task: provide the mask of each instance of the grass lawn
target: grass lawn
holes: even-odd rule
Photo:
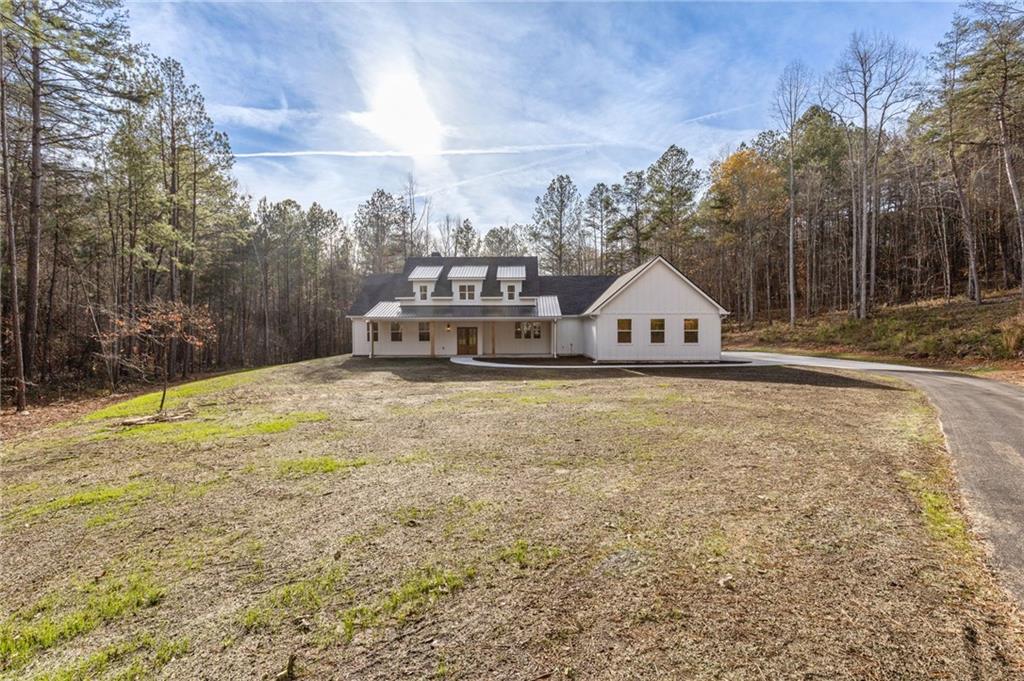
[[[964,520],[933,412],[921,396],[893,380],[786,368],[485,371],[435,362],[329,358],[182,386],[170,399],[186,420],[129,427],[121,423],[152,408],[152,398],[139,398],[5,443],[2,464],[2,568],[0,577],[0,679],[274,678],[295,655],[297,678],[850,678],[1019,678],[1024,671],[1024,627],[985,567],[979,545]]]

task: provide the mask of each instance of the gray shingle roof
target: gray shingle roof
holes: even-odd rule
[[[587,309],[610,285],[616,281],[617,277],[601,275],[580,275],[576,276],[540,276],[540,295],[557,295],[562,315],[578,315]]]
[[[487,274],[480,293],[482,297],[500,297],[502,293],[497,276],[499,268],[523,268],[524,274],[522,296],[527,298],[539,296],[556,296],[562,315],[578,315],[585,310],[616,280],[616,276],[539,276],[537,259],[533,257],[470,257],[466,258],[432,257],[416,257],[407,259],[402,273],[368,275],[348,314],[354,316],[361,316],[379,302],[413,296],[413,287],[408,278],[416,267],[442,266],[442,270],[435,283],[434,297],[452,296],[452,288],[448,273],[452,267],[467,266],[487,266]],[[454,306],[459,310],[468,306]],[[494,306],[502,309],[508,306]]]

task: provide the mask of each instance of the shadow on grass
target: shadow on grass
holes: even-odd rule
[[[496,381],[519,382],[534,380],[552,380],[569,381],[605,378],[639,378],[652,377],[798,385],[839,388],[855,388],[879,390],[902,390],[897,386],[884,382],[855,378],[830,372],[779,366],[737,366],[718,368],[667,368],[654,365],[639,369],[607,367],[588,369],[551,369],[540,366],[528,369],[504,369],[462,366],[451,363],[448,359],[391,358],[374,358],[339,356],[303,366],[298,371],[303,380],[324,383],[342,382],[346,379],[358,376],[363,377],[376,373],[385,373],[405,381],[421,383],[474,382]]]

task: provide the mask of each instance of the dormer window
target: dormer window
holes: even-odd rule
[[[419,300],[424,301],[428,300],[428,286],[422,283],[419,287]]]
[[[511,301],[516,299],[516,288],[515,284],[507,284],[507,299]]]
[[[459,284],[459,300],[475,300],[475,284]]]

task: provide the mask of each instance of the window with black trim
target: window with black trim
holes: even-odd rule
[[[401,324],[397,322],[392,322],[390,326],[390,338],[392,342],[402,342],[402,331]]]
[[[475,285],[471,284],[459,284],[459,300],[475,300]]]
[[[665,342],[665,319],[650,319],[650,342],[653,344],[661,344]]]
[[[424,342],[430,340],[430,322],[420,322],[418,325],[418,335],[419,341]]]
[[[419,299],[422,301],[426,301],[428,298],[428,285],[419,285]]]
[[[507,287],[507,300],[515,300],[516,296],[516,288],[514,284],[509,284]]]
[[[367,342],[371,342],[371,328],[372,330],[372,341],[379,341],[379,331],[376,322],[367,322],[366,326],[367,336]]]
[[[627,344],[631,343],[632,339],[631,335],[632,329],[632,319],[617,319],[617,343]]]
[[[695,344],[699,342],[699,319],[693,318],[684,319],[684,343],[689,344]]]

